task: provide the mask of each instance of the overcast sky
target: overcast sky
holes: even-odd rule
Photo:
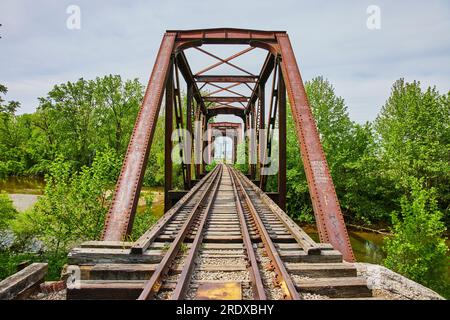
[[[435,85],[442,94],[450,89],[450,1],[382,1],[378,0],[330,1],[265,1],[213,1],[130,1],[104,0],[100,1],[0,0],[0,62],[0,82],[9,88],[8,98],[22,102],[20,113],[31,112],[38,106],[37,97],[44,96],[56,84],[76,80],[81,77],[88,79],[107,74],[119,74],[125,78],[139,78],[143,83],[147,82],[163,34],[166,29],[182,29],[226,27],[273,30],[285,30],[289,33],[304,81],[323,74],[335,86],[337,94],[345,99],[352,119],[359,122],[373,120],[388,96],[393,82],[403,76],[407,81],[420,80],[424,86]],[[81,10],[81,30],[69,30],[65,22],[69,16],[66,12],[68,5],[78,5]],[[381,10],[381,30],[368,30],[366,23],[368,16],[366,10],[369,5],[377,5]]]

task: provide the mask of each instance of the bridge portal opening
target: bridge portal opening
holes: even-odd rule
[[[321,242],[331,243],[336,249],[340,250],[347,261],[355,261],[340,207],[312,112],[310,108],[296,59],[286,31],[270,31],[229,28],[192,30],[168,30],[164,35],[130,141],[111,205],[105,221],[103,240],[119,241],[131,233],[139,196],[160,109],[164,99],[165,137],[165,212],[169,209],[207,173],[207,166],[211,158],[211,136],[205,133],[217,121],[211,121],[219,116],[232,115],[241,119],[243,132],[251,131],[242,140],[245,144],[246,174],[262,192],[267,191],[267,177],[276,175],[277,191],[270,194],[281,210],[286,210],[286,116],[288,98],[291,111]],[[172,152],[175,143],[181,146],[179,153],[184,190],[173,190],[173,165]],[[200,59],[190,62],[192,52],[201,55]],[[274,174],[271,158],[278,159],[278,165]],[[207,46],[231,51],[212,52]],[[173,142],[172,135],[174,130],[182,133]],[[255,53],[260,54],[260,58],[246,58]],[[281,142],[274,148],[276,137]],[[200,67],[206,61],[210,63]]]

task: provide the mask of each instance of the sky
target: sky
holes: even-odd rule
[[[407,81],[420,80],[423,86],[436,86],[441,93],[449,92],[450,85],[450,2],[446,0],[414,1],[349,0],[335,1],[255,1],[230,0],[224,1],[138,1],[98,0],[94,1],[0,0],[0,82],[8,87],[7,100],[18,100],[22,105],[19,113],[32,113],[38,105],[38,98],[46,95],[54,85],[83,78],[89,79],[108,74],[119,74],[126,79],[139,78],[142,83],[147,83],[164,31],[170,29],[187,29],[225,27],[270,30],[283,30],[288,31],[304,82],[320,75],[326,78],[334,85],[337,94],[345,99],[351,119],[360,123],[374,120],[390,93],[390,89],[395,80],[404,77]],[[80,29],[67,29],[67,9],[71,4],[80,7]],[[371,4],[379,7],[379,29],[368,29],[367,20],[374,16],[366,11]],[[191,65],[193,70],[198,70],[206,60],[197,57]],[[252,69],[255,61],[247,59],[248,68]],[[226,55],[225,49],[218,49],[222,56]]]

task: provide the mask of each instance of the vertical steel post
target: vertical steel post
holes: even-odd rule
[[[250,146],[250,157],[252,161],[251,166],[251,180],[255,180],[256,178],[256,174],[257,162],[255,165],[255,160],[258,161],[257,154],[259,147],[259,137],[255,135],[255,138],[250,140],[252,140]],[[256,117],[255,106],[256,105],[252,104],[251,109],[251,126],[252,132],[255,132],[256,128]]]
[[[286,91],[284,81],[280,71],[280,75],[278,81],[278,123],[279,136],[278,139],[278,149],[279,153],[278,158],[279,163],[278,168],[278,204],[280,208],[284,211],[286,211],[286,145]]]
[[[193,85],[191,82],[187,87],[187,102],[186,113],[187,111],[186,120],[186,134],[191,136],[185,137],[185,143],[186,149],[185,147],[186,170],[186,177],[187,187],[189,190],[192,186],[192,111],[193,89]]]
[[[343,254],[344,259],[349,262],[354,262],[354,256],[341,210],[321,143],[318,131],[310,108],[297,63],[288,35],[284,33],[278,33],[276,36],[281,53],[283,74],[289,98],[297,134],[300,145],[301,154],[307,179],[314,211],[321,241],[330,243]]]
[[[209,151],[208,140],[209,134],[205,140],[205,135],[207,132],[207,119],[206,115],[203,115],[202,118],[202,143],[203,144],[202,151],[202,168],[201,173],[204,174],[206,173],[206,159],[209,159]],[[204,153],[208,148],[208,151],[206,155],[206,158]]]
[[[234,131],[235,135],[233,137],[233,151],[232,160],[232,164],[235,164],[237,159],[237,141],[236,130]]]
[[[257,137],[258,141],[258,147],[256,151],[258,152],[257,158],[258,160],[256,170],[260,172],[261,172],[261,161],[263,157],[263,152],[264,148],[260,140],[260,132],[265,129],[265,82],[260,82],[262,83],[259,83],[258,93],[259,111],[259,124],[256,124],[259,126],[258,131]]]
[[[139,198],[143,178],[160,109],[164,87],[166,83],[171,57],[175,42],[176,37],[176,33],[172,32],[168,32],[163,37],[147,87],[140,110],[137,117],[125,157],[119,178],[116,185],[112,202],[105,220],[105,224],[102,236],[102,240],[117,241],[121,241],[126,236],[131,233],[133,222]]]
[[[173,119],[174,99],[175,99],[174,90],[173,66],[171,66],[166,86],[165,111],[165,164],[164,169],[165,173],[164,192],[164,212],[167,212],[172,206],[171,201],[169,197],[169,192],[172,188],[172,173],[173,169],[171,155],[173,146],[172,143]]]
[[[195,118],[195,132],[194,136],[195,142],[194,141],[195,153],[194,151],[195,157],[195,176],[198,181],[200,179],[202,158],[202,136],[203,134],[201,122],[202,118],[199,105],[197,103],[196,107]]]

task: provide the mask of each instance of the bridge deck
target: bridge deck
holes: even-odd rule
[[[328,244],[316,243],[283,212],[270,198],[242,174],[229,166],[219,165],[206,176],[150,229],[135,242],[97,241],[86,242],[71,251],[68,258],[73,275],[69,277],[67,295],[68,299],[233,299],[258,299],[369,298],[373,295],[364,278],[358,277],[354,265],[343,261],[341,253]]]

